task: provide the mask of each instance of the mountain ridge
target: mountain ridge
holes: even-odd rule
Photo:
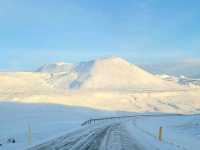
[[[179,87],[173,83],[165,81],[150,73],[142,69],[135,65],[130,63],[126,60],[115,56],[111,56],[113,57],[97,58],[99,59],[83,62],[76,64],[70,64],[70,68],[66,63],[62,63],[62,65],[54,64],[50,64],[50,67],[48,65],[44,68],[40,68],[41,72],[54,73],[52,80],[56,87],[66,87],[66,89],[89,89],[89,90],[93,89],[98,90],[102,89],[109,90],[113,89],[117,90],[124,89],[158,89],[175,88]],[[61,71],[64,73],[60,76]],[[55,70],[51,67],[54,66]]]

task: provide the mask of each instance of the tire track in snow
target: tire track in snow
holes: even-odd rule
[[[115,126],[111,126],[113,127],[109,129],[111,130],[108,130],[107,134],[104,139],[100,146],[99,150],[144,150],[144,147],[141,145],[134,139],[130,137],[128,132],[126,130],[122,124],[116,124]]]
[[[73,132],[71,133],[57,138],[46,142],[32,147],[26,150],[47,150],[45,149],[50,150],[62,150],[65,146],[65,148],[69,149],[75,144],[83,138],[87,137],[90,134],[94,132],[94,130],[89,130],[89,131],[82,129],[83,130],[79,130],[75,132]]]
[[[102,140],[106,134],[107,130],[112,127],[110,125],[106,125],[102,127],[98,127],[84,131],[85,130],[80,130],[79,132],[75,132],[68,135],[63,136],[49,141],[39,145],[37,145],[31,148],[27,149],[28,150],[86,150],[84,149],[91,150],[97,150]]]
[[[109,126],[107,127],[106,127],[102,129],[97,130],[91,135],[81,140],[70,149],[71,150],[97,150],[99,149],[99,145],[100,145],[103,139],[106,134],[107,130],[111,127]]]

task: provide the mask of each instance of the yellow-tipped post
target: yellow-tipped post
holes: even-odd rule
[[[163,127],[160,127],[159,130],[159,136],[158,137],[160,142],[162,142],[163,138]]]

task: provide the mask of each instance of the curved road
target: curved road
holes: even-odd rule
[[[122,123],[116,123],[108,125],[107,125],[94,128],[88,131],[80,131],[73,134],[64,136],[48,142],[33,147],[28,149],[29,150],[113,150],[144,150],[144,148],[135,141],[128,136],[128,132],[126,130],[121,124]]]
[[[165,143],[161,144],[157,139],[151,139],[149,140],[150,137],[146,138],[146,142],[144,137],[146,137],[149,135],[141,135],[145,132],[141,132],[140,129],[135,126],[135,119],[131,119],[128,121],[129,120],[118,121],[114,121],[106,124],[92,125],[88,125],[85,127],[77,131],[57,138],[49,141],[45,143],[40,144],[27,149],[28,150],[149,150],[149,148],[152,150],[157,150],[162,149],[160,150],[171,149],[176,150],[181,148],[177,148],[176,146]],[[153,140],[153,145],[152,143]]]

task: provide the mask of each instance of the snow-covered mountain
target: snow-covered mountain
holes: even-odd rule
[[[119,57],[110,57],[106,58],[103,58],[86,62],[82,62],[74,65],[62,63],[62,64],[58,63],[54,64],[46,65],[36,71],[52,73],[51,78],[48,82],[55,87],[63,88],[67,89],[100,90],[110,90],[145,89],[153,89],[151,90],[160,89],[167,89],[180,88],[177,84],[171,82],[165,81],[146,71],[140,68],[133,64],[131,64],[127,61]]]

